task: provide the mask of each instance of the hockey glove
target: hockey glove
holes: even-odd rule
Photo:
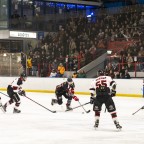
[[[75,101],[79,101],[79,98],[77,96],[73,96],[73,98]]]
[[[94,95],[92,93],[90,99],[90,104],[93,104],[95,99]]]
[[[25,91],[24,90],[21,90],[17,93],[20,94],[18,95],[25,96]]]
[[[112,90],[111,97],[117,96],[116,95],[116,91],[114,90]]]

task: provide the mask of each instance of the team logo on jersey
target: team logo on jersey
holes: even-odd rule
[[[110,105],[109,108],[110,111],[114,109],[113,105]]]

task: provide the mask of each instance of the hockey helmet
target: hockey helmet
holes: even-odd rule
[[[72,78],[67,78],[67,82],[73,82]]]
[[[24,82],[27,78],[27,75],[25,73],[21,73],[20,76],[23,80]]]
[[[98,76],[103,76],[105,74],[103,70],[99,70],[98,72]]]
[[[68,85],[72,87],[74,87],[74,83],[72,79],[73,78],[67,78]]]

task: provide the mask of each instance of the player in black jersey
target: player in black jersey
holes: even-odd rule
[[[61,105],[63,102],[62,96],[63,96],[67,99],[66,108],[69,110],[73,109],[70,107],[72,99],[76,100],[74,101],[79,101],[78,97],[74,95],[74,91],[75,85],[72,79],[70,78],[68,78],[66,82],[64,82],[59,85],[57,85],[55,91],[56,99],[52,99],[51,104],[52,105],[57,104]]]
[[[6,109],[8,105],[10,105],[15,102],[15,104],[14,108],[13,113],[20,113],[21,111],[19,110],[19,106],[21,102],[20,99],[19,95],[24,96],[25,94],[25,92],[22,88],[23,82],[25,82],[27,78],[26,74],[22,73],[19,78],[14,79],[14,81],[10,84],[8,85],[7,90],[7,94],[9,95],[10,99],[8,102],[7,101],[3,107],[5,112],[6,112]]]

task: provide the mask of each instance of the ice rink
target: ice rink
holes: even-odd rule
[[[94,113],[92,110],[92,105],[88,104],[83,107],[87,110],[91,110],[91,112],[82,114],[83,110],[81,107],[69,112],[65,112],[65,99],[63,98],[64,102],[62,106],[56,105],[52,107],[50,103],[52,98],[54,98],[54,94],[40,93],[27,93],[27,96],[32,99],[46,107],[53,110],[57,110],[57,113],[52,113],[40,106],[35,103],[24,97],[21,97],[21,104],[20,108],[22,112],[19,114],[13,114],[12,112],[14,104],[7,108],[7,113],[4,114],[1,110],[0,113],[0,144],[144,144],[144,110],[140,110],[139,112],[134,115],[131,114],[144,105],[144,98],[137,98],[115,97],[113,98],[115,102],[117,109],[119,122],[123,128],[122,131],[118,132],[115,127],[111,118],[108,112],[104,113],[105,107],[104,105],[101,114],[100,123],[99,127],[96,131],[93,126],[94,124]],[[78,95],[81,103],[89,102],[89,96],[82,96]],[[1,94],[2,102],[4,103],[9,100],[9,98]],[[75,101],[72,101],[72,107],[80,105]]]

